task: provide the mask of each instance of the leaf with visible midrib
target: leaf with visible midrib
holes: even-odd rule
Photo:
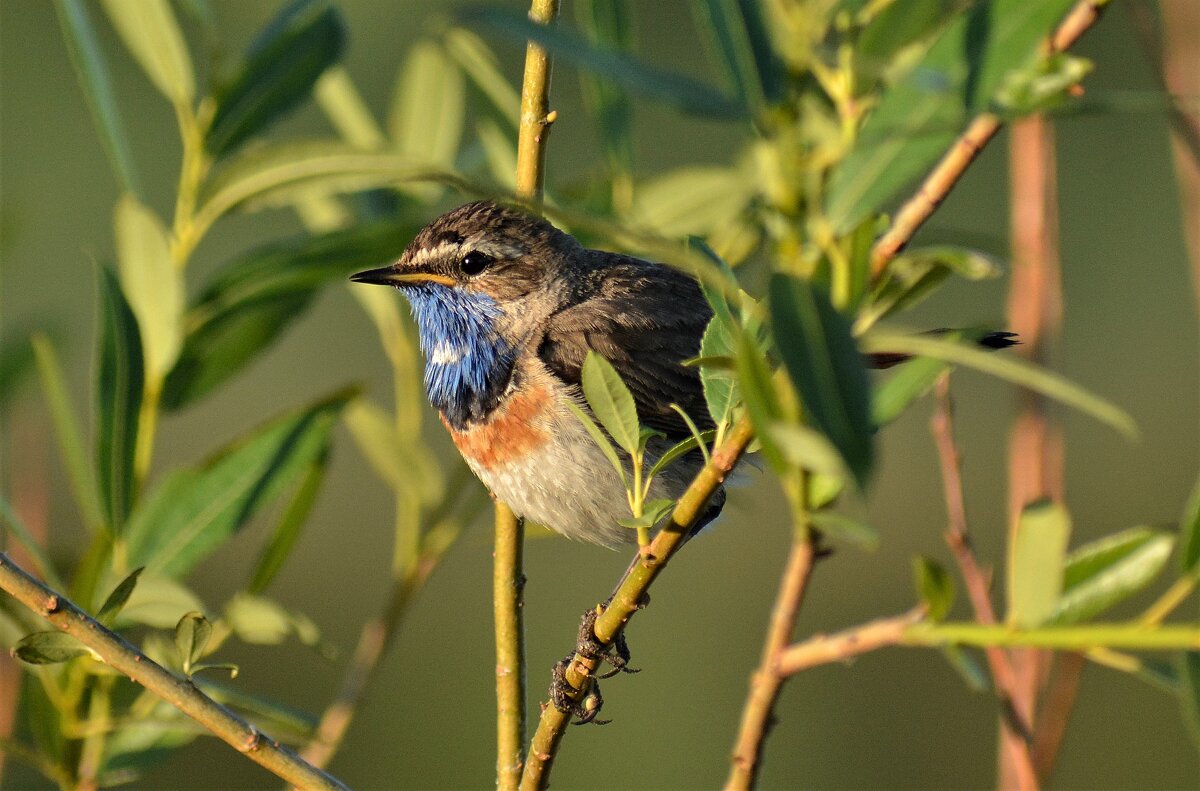
[[[639,424],[634,398],[611,363],[595,352],[589,350],[582,367],[581,376],[582,389],[589,406],[599,421],[622,449],[631,454],[636,453],[639,443]]]
[[[110,528],[117,532],[121,529],[132,506],[135,486],[135,456],[144,382],[142,345],[136,320],[115,276],[109,268],[101,266],[100,271],[100,340],[96,378],[96,439],[97,473],[102,506]]]

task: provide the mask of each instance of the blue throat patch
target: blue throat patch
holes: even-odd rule
[[[496,407],[511,377],[515,356],[514,349],[495,331],[495,322],[502,311],[490,296],[435,284],[421,284],[401,287],[411,305],[418,329],[420,345],[425,358],[424,386],[431,404],[441,412],[452,427],[461,431],[470,420],[482,420]]]

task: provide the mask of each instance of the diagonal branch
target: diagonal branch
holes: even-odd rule
[[[176,676],[150,659],[119,635],[107,629],[66,598],[47,587],[15,564],[6,554],[0,552],[0,589],[91,650],[103,662],[177,708],[241,753],[292,785],[302,788],[346,791],[346,786],[332,776],[312,766],[201,692],[190,680]]]

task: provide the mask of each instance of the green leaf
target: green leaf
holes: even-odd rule
[[[301,616],[294,616],[276,602],[267,598],[239,592],[225,607],[225,618],[230,627],[239,638],[248,643],[263,645],[276,645],[295,633],[306,644],[314,644],[320,638],[314,624]]]
[[[156,214],[139,202],[133,195],[125,194],[118,202],[115,210],[114,225],[121,285],[137,318],[144,347],[146,377],[155,389],[176,360],[182,340],[182,315],[185,296],[182,271],[172,262],[168,232]]]
[[[1200,651],[1188,651],[1181,654],[1179,675],[1180,679],[1179,691],[1183,717],[1194,742],[1200,750]]]
[[[177,361],[165,380],[162,402],[166,409],[177,409],[195,401],[235,374],[279,337],[303,313],[321,287],[364,267],[378,266],[403,249],[415,231],[412,226],[389,220],[313,237],[304,237],[258,248],[225,266],[187,313],[185,321],[187,332]]]
[[[940,621],[945,619],[953,605],[956,593],[956,587],[953,579],[940,564],[927,557],[919,555],[913,558],[914,583],[918,596],[927,608],[927,617],[934,621]]]
[[[753,195],[755,186],[747,173],[734,168],[711,166],[688,166],[682,167],[641,183],[636,191],[631,214],[638,224],[664,236],[708,235],[730,222],[730,218],[739,214]]]
[[[117,533],[121,530],[132,506],[135,488],[135,455],[144,379],[142,345],[136,320],[114,275],[108,267],[100,267],[99,347],[96,380],[96,467],[103,513],[110,528]]]
[[[1185,507],[1180,524],[1180,555],[1179,560],[1181,573],[1200,577],[1200,479],[1198,479]]]
[[[144,567],[139,567],[123,579],[111,592],[96,615],[96,620],[105,625],[111,627],[114,620],[121,610],[128,602],[136,587],[138,578],[144,570]]]
[[[123,191],[140,195],[140,186],[134,161],[128,145],[129,140],[115,95],[112,78],[94,29],[90,14],[82,0],[53,0],[71,61],[110,164]]]
[[[777,347],[790,377],[801,396],[807,416],[830,440],[839,451],[861,488],[866,486],[873,460],[870,384],[862,357],[852,336],[849,320],[834,307],[826,293],[808,281],[782,274],[772,275],[769,287],[769,299]]]
[[[519,120],[520,97],[509,81],[504,77],[497,59],[484,40],[471,31],[456,26],[446,31],[443,41],[447,52],[486,98],[492,106],[507,123],[512,131],[516,130]]]
[[[646,64],[624,53],[594,46],[576,32],[561,25],[546,26],[535,23],[522,14],[499,8],[482,8],[464,12],[461,16],[466,22],[484,25],[503,35],[522,43],[531,39],[553,55],[622,85],[628,90],[675,107],[687,113],[720,120],[739,120],[747,117],[747,109],[739,99],[727,96],[711,87],[687,77]]]
[[[249,593],[259,593],[267,587],[287,560],[299,537],[300,532],[306,522],[314,504],[326,471],[328,458],[326,453],[311,464],[301,480],[269,540],[262,552],[248,587]]]
[[[596,352],[589,350],[581,370],[581,382],[583,393],[592,412],[619,447],[633,456],[639,449],[639,422],[634,398],[611,363]]]
[[[868,551],[873,551],[878,548],[880,541],[879,535],[871,526],[860,520],[842,514],[826,511],[818,511],[810,514],[810,522],[821,534],[835,540],[849,543]]]
[[[741,399],[736,372],[708,365],[702,365],[700,369],[700,378],[709,414],[715,425],[720,425],[729,421],[733,410]],[[707,325],[701,340],[700,355],[705,358],[723,358],[732,360],[734,349],[734,339],[726,322],[716,315]]]
[[[1072,624],[1088,620],[1143,589],[1157,577],[1168,560],[1174,545],[1174,538],[1168,534],[1145,527],[1135,527],[1090,543],[1074,551],[1067,557],[1063,574],[1063,590],[1050,621],[1056,624]]]
[[[55,434],[74,498],[84,524],[93,531],[100,529],[104,522],[104,518],[98,484],[91,466],[87,460],[76,409],[67,392],[62,370],[53,346],[45,335],[38,333],[31,339],[42,389],[52,418]]]
[[[225,155],[293,109],[308,98],[319,76],[342,56],[346,35],[341,16],[329,0],[299,0],[288,5],[262,31],[251,45],[241,69],[228,88],[220,92],[214,117],[205,141],[206,148],[216,156]]]
[[[399,153],[415,162],[422,162],[448,170],[453,168],[461,137],[465,107],[465,88],[462,73],[437,43],[422,39],[414,44],[400,70],[388,118],[389,132]]]
[[[934,291],[949,275],[956,274],[971,282],[998,277],[1001,272],[1000,266],[989,257],[979,252],[951,246],[937,246],[907,251],[896,257],[889,265],[880,283],[873,289],[869,306],[858,321],[872,324],[880,319],[913,307]]]
[[[1024,115],[1060,107],[1070,99],[1070,89],[1079,84],[1094,68],[1094,64],[1089,60],[1064,53],[1053,53],[1046,58],[1010,75],[998,92],[996,99],[1007,115]]]
[[[424,446],[418,431],[406,440],[400,435],[395,418],[368,401],[360,398],[352,402],[345,411],[345,421],[355,442],[374,471],[388,486],[428,505],[440,502],[444,495],[444,484],[439,465],[431,460],[432,455]]]
[[[183,614],[192,611],[202,611],[206,609],[195,593],[180,583],[170,578],[152,571],[145,571],[138,577],[138,584],[114,619],[115,626],[120,627],[138,624],[158,629],[174,629]]]
[[[317,725],[317,718],[309,713],[261,696],[251,695],[234,686],[222,684],[208,679],[201,679],[196,683],[203,691],[215,700],[238,711],[253,724],[278,738],[286,739],[290,742],[302,743],[310,738]]]
[[[781,88],[781,66],[777,60],[760,16],[759,4],[749,0],[697,0],[693,5],[699,28],[707,35],[715,55],[715,60],[725,76],[735,95],[746,97],[747,104],[754,109],[760,107],[767,97],[777,99]]]
[[[950,367],[945,361],[929,358],[916,358],[901,365],[896,372],[875,389],[872,401],[872,420],[875,425],[881,427],[896,419],[917,399],[929,392],[940,377]]]
[[[1025,507],[1020,516],[1011,546],[1008,568],[1008,622],[1018,628],[1035,628],[1045,623],[1054,616],[1060,605],[1060,596],[1063,589],[1065,556],[1071,524],[1069,514],[1059,505],[1046,501],[1041,501]]]
[[[200,468],[180,471],[168,476],[139,508],[131,520],[127,537],[128,562],[179,578],[235,534],[266,503],[294,485],[328,449],[332,429],[351,392],[341,392],[308,407],[273,420],[227,448]]]
[[[1075,0],[997,0],[976,4],[950,24],[916,67],[889,89],[861,128],[855,147],[833,172],[827,194],[826,212],[837,233],[848,232],[864,218],[877,211],[901,189],[921,174],[948,149],[970,118],[988,109],[990,101],[1011,72],[1024,67],[1038,57],[1042,42]]]
[[[193,670],[193,666],[203,657],[213,631],[212,625],[202,613],[196,611],[187,613],[181,617],[175,628],[174,639],[184,674],[190,676]]]
[[[768,425],[766,432],[791,466],[834,477],[846,477],[846,468],[840,454],[824,434],[807,426],[778,422]]]
[[[877,330],[873,330],[861,339],[864,352],[893,352],[933,358],[973,368],[1029,389],[1080,411],[1116,429],[1130,438],[1136,438],[1137,430],[1132,418],[1123,410],[1056,374],[1014,357],[985,351],[970,343],[939,338],[927,335],[913,335]]]
[[[623,484],[627,487],[625,469],[612,444],[608,437],[585,412],[572,401],[567,401],[567,407],[574,414],[617,472]]]
[[[609,81],[599,78],[591,72],[584,71],[580,73],[585,103],[593,126],[597,129],[606,154],[612,179],[627,178],[633,169],[632,104],[628,94]],[[620,0],[586,0],[577,6],[580,25],[589,41],[595,46],[626,52],[632,50],[633,28],[628,5]]]
[[[157,88],[176,106],[191,106],[195,96],[195,79],[192,63],[185,41],[167,0],[102,0],[102,5],[125,45]]]
[[[88,655],[91,651],[65,632],[53,631],[43,631],[30,634],[21,639],[12,650],[13,656],[23,662],[33,665],[45,665],[62,663],[79,656]]]
[[[964,6],[961,0],[898,0],[886,5],[872,17],[859,35],[855,58],[856,74],[856,88],[864,94],[877,86],[881,79],[891,81],[903,75],[912,64],[913,57],[919,57],[927,51],[932,39]]]
[[[756,435],[762,447],[763,456],[776,471],[783,472],[790,470],[790,464],[768,431],[770,427],[784,421],[783,412],[768,363],[761,345],[753,340],[748,333],[743,331],[738,335],[736,362],[739,385],[746,410],[756,430]]]
[[[836,476],[818,473],[808,475],[808,499],[810,509],[815,511],[824,508],[837,500],[845,487],[845,477],[841,475]]]
[[[693,436],[683,440],[665,451],[653,465],[646,475],[647,479],[652,479],[682,456],[700,447],[701,442],[710,443],[715,439],[716,433],[715,429],[699,433],[699,438]]]

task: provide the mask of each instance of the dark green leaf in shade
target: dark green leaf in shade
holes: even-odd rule
[[[1174,545],[1174,537],[1164,532],[1146,527],[1134,527],[1089,543],[1071,553],[1066,559],[1063,572],[1063,589],[1051,621],[1056,624],[1078,623],[1092,618],[1149,585],[1158,575],[1166,564]]]
[[[90,653],[88,649],[71,636],[63,632],[55,631],[43,631],[30,634],[21,639],[12,650],[13,655],[20,661],[33,665],[42,665],[57,664]]]
[[[115,618],[128,601],[135,589],[138,578],[145,568],[139,567],[123,579],[111,592],[96,615],[96,620],[107,626],[111,626]]]
[[[609,165],[610,172],[614,178],[628,177],[633,168],[632,103],[627,93],[608,80],[602,79],[592,72],[582,71],[581,76],[585,105],[600,136]],[[632,48],[633,28],[630,17],[631,11],[629,4],[620,0],[585,0],[577,6],[577,16],[584,34],[593,45],[617,51],[629,52]]]
[[[327,468],[328,454],[322,454],[311,464],[294,492],[269,541],[263,550],[247,590],[252,593],[259,593],[267,587],[284,564],[295,545],[316,499]]]
[[[96,465],[103,513],[111,529],[117,532],[121,530],[132,506],[135,488],[135,456],[144,381],[142,345],[136,320],[115,276],[109,268],[100,266],[99,346],[96,373]]]
[[[1178,686],[1184,720],[1195,745],[1200,751],[1200,651],[1188,651],[1181,654]]]
[[[110,71],[99,44],[90,15],[83,0],[55,0],[54,4],[70,58],[109,162],[123,191],[138,194],[140,187],[123,120],[116,100]]]
[[[1198,479],[1185,507],[1180,526],[1180,569],[1182,573],[1200,577],[1200,479]]]
[[[693,5],[698,24],[711,43],[716,62],[725,75],[734,95],[746,97],[747,104],[755,109],[765,101],[778,99],[782,92],[783,78],[782,66],[775,53],[762,19],[760,4],[754,0],[694,0]]]
[[[801,397],[807,418],[828,437],[841,454],[860,487],[865,487],[870,474],[873,458],[870,384],[862,357],[852,335],[849,319],[836,309],[825,292],[808,281],[784,274],[774,274],[769,283],[769,298],[776,345],[789,375]]]
[[[181,470],[167,477],[143,503],[132,518],[127,538],[128,561],[177,579],[233,536],[263,505],[297,484],[313,463],[327,451],[332,430],[341,410],[354,393],[340,392],[313,405],[277,418],[221,451],[215,458],[197,469]]]
[[[571,62],[602,77],[612,80],[630,91],[675,107],[689,114],[724,120],[738,120],[746,118],[747,110],[743,103],[691,78],[652,66],[624,53],[594,46],[577,32],[559,24],[547,27],[530,21],[524,14],[499,8],[479,8],[462,14],[464,21],[484,25],[507,37],[523,42],[531,40],[544,47],[557,58]]]
[[[860,520],[846,515],[828,511],[818,511],[810,514],[810,521],[813,527],[823,535],[836,541],[843,541],[854,545],[861,549],[873,551],[878,548],[880,541],[879,535],[871,526]]]
[[[913,562],[914,582],[918,596],[927,608],[927,617],[934,621],[941,621],[947,616],[954,602],[956,591],[956,587],[953,579],[940,564],[925,556],[915,556]]]
[[[379,265],[395,257],[407,244],[416,230],[409,224],[386,221],[270,245],[254,250],[226,266],[186,314],[186,336],[178,360],[165,381],[162,403],[167,409],[178,409],[200,398],[245,366],[300,316],[322,286],[341,279],[359,269]]]
[[[1027,629],[1039,627],[1053,617],[1060,603],[1060,596],[1063,589],[1065,558],[1071,525],[1070,516],[1063,507],[1049,501],[1038,501],[1025,507],[1019,518],[1008,561],[1008,622],[1019,628]]]
[[[646,478],[652,478],[668,467],[677,459],[694,450],[698,450],[701,441],[705,442],[705,447],[712,443],[716,435],[716,430],[710,430],[699,433],[699,437],[693,436],[681,441],[664,452],[649,470]]]
[[[634,398],[611,363],[596,352],[589,350],[581,370],[581,385],[588,404],[596,418],[617,444],[629,454],[634,454],[639,448],[639,424]]]
[[[176,626],[174,639],[184,674],[190,676],[196,663],[203,657],[211,637],[213,629],[212,625],[202,613],[194,611],[183,615]]]
[[[228,87],[219,92],[216,111],[206,139],[206,148],[216,156],[225,155],[265,128],[308,98],[315,83],[323,72],[340,58],[345,44],[345,30],[340,14],[329,0],[297,0],[286,7],[259,35],[251,46],[240,71]]]
[[[15,395],[34,370],[35,359],[32,344],[19,340],[14,342],[10,340],[0,350],[0,410]],[[20,338],[21,332],[9,332],[9,338]]]
[[[868,92],[884,79],[895,80],[902,77],[913,64],[913,58],[929,47],[938,34],[971,0],[897,0],[887,5],[867,23],[859,35],[855,55],[856,88],[861,92]]]
[[[901,365],[894,373],[875,389],[872,401],[872,419],[877,428],[886,425],[900,416],[914,401],[930,391],[940,376],[949,368],[949,364],[940,360],[929,358],[916,358]]]
[[[967,13],[957,17],[904,78],[888,89],[859,132],[857,143],[848,157],[833,172],[825,205],[829,220],[839,232],[848,232],[867,216],[881,209],[897,192],[923,173],[952,143],[971,118],[988,109],[991,101],[1010,73],[1037,59],[1043,41],[1075,0],[998,0],[973,5]]]
[[[738,381],[746,411],[755,428],[763,456],[774,469],[781,473],[792,470],[791,465],[769,432],[771,426],[784,422],[784,413],[772,376],[771,369],[761,345],[751,338],[748,332],[744,331],[738,334],[736,363]]]

